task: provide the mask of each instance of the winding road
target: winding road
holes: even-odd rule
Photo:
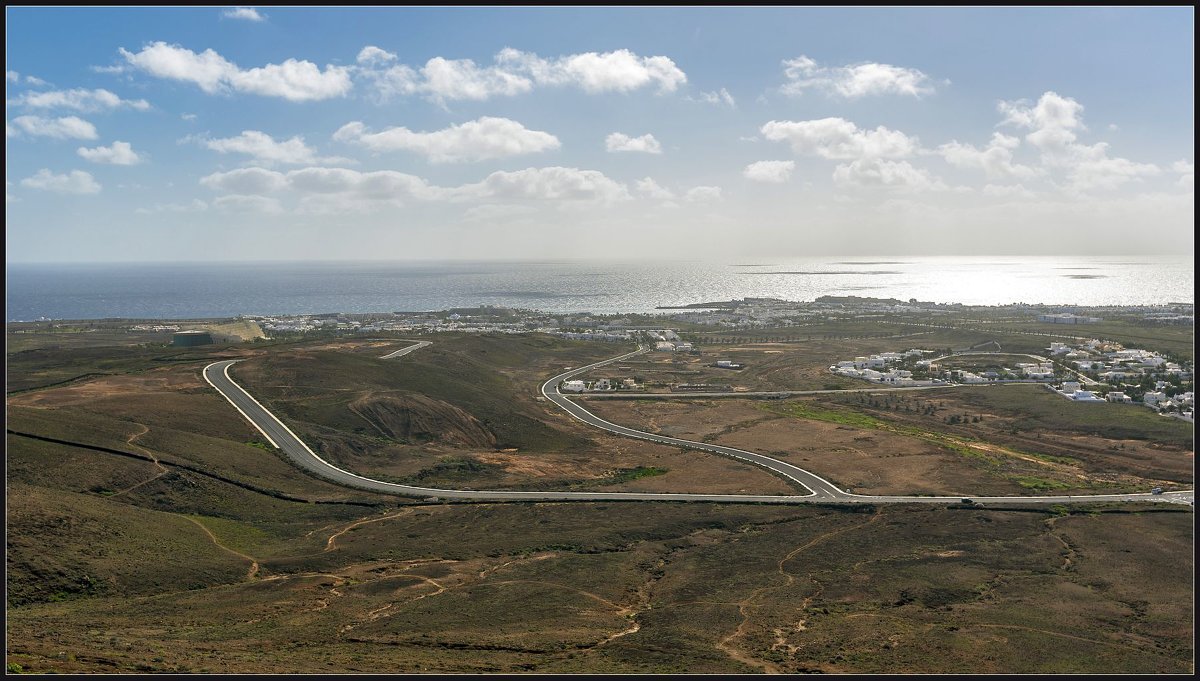
[[[636,430],[602,420],[558,391],[560,383],[585,372],[647,352],[645,348],[589,365],[572,369],[551,378],[540,387],[542,395],[576,419],[615,434],[661,444],[705,451],[760,466],[806,490],[808,494],[786,495],[759,495],[675,493],[461,490],[420,487],[380,481],[341,469],[318,456],[285,424],[229,377],[229,367],[240,360],[225,360],[212,363],[203,369],[204,379],[222,395],[276,447],[301,469],[324,479],[349,487],[380,493],[426,498],[501,501],[669,501],[797,504],[802,503],[960,503],[970,495],[928,496],[889,496],[852,494],[811,472],[782,461],[756,453],[724,446],[686,440]],[[975,503],[1000,504],[1053,504],[1106,501],[1140,501],[1192,503],[1194,494],[1190,490],[1160,494],[1131,494],[1023,497],[971,497]],[[395,358],[426,346],[429,342],[421,342],[381,357]]]

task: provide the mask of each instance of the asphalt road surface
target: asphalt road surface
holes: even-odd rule
[[[212,363],[203,369],[204,378],[298,467],[319,477],[346,486],[375,492],[424,498],[484,500],[583,501],[684,501],[778,503],[784,504],[807,503],[960,503],[968,497],[976,504],[1052,504],[1105,501],[1142,501],[1192,503],[1193,491],[1143,494],[1019,497],[982,497],[965,494],[945,496],[878,496],[850,494],[815,474],[782,461],[748,451],[643,432],[610,423],[594,415],[559,392],[558,385],[571,377],[648,351],[641,349],[589,365],[569,370],[545,382],[541,389],[542,394],[573,417],[593,426],[623,436],[713,453],[758,465],[790,481],[804,491],[795,495],[760,495],[668,493],[453,490],[405,485],[376,480],[341,469],[319,457],[286,425],[229,377],[229,367],[241,360],[226,360]],[[384,356],[395,358],[429,344],[412,346]]]

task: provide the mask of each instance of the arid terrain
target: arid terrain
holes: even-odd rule
[[[1193,668],[1192,508],[1178,505],[1100,504],[1046,507],[778,507],[701,503],[431,503],[340,488],[292,468],[199,374],[216,359],[243,357],[230,373],[325,456],[358,473],[452,487],[790,493],[783,480],[729,459],[606,435],[553,410],[536,392],[547,375],[621,352],[618,346],[527,336],[438,335],[434,345],[395,361],[377,359],[403,340],[307,341],[173,349],[115,336],[97,343],[30,344],[8,355],[7,650],[10,671],[49,672],[890,672],[1190,672]],[[862,493],[1036,494],[1043,490],[1139,490],[1151,484],[1191,487],[1191,430],[1154,420],[1078,417],[1030,385],[897,396],[851,393],[788,399],[586,400],[589,409],[620,424],[775,454]],[[983,420],[951,426],[944,417],[961,411]],[[805,341],[783,342],[795,361]]]

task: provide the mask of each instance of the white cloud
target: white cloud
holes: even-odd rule
[[[875,130],[860,130],[854,123],[841,118],[833,117],[823,119],[803,121],[770,121],[761,127],[760,131],[767,140],[788,142],[795,153],[803,155],[814,155],[829,159],[848,159],[909,156],[919,148],[917,139],[879,125]]]
[[[281,64],[269,64],[259,68],[242,69],[209,48],[199,54],[180,46],[158,41],[146,46],[139,53],[132,53],[120,47],[120,52],[129,64],[155,77],[191,82],[210,94],[232,90],[240,92],[279,97],[293,101],[311,101],[343,96],[349,93],[352,87],[350,68],[327,65],[324,71],[311,62],[289,59]]]
[[[306,164],[318,162],[314,150],[306,145],[302,136],[297,136],[281,141],[276,141],[269,135],[260,131],[246,130],[236,137],[204,140],[203,144],[209,149],[222,153],[239,153],[251,156],[254,162],[267,165],[278,163],[287,164]]]
[[[34,175],[21,181],[21,186],[58,193],[75,194],[95,194],[100,192],[102,187],[90,174],[84,171],[74,170],[66,174],[57,175],[46,169],[41,169]]]
[[[180,116],[182,120],[189,121],[193,121],[197,119],[197,115],[192,113],[185,113]]]
[[[1194,189],[1194,162],[1184,159],[1174,163],[1171,167],[1173,171],[1180,173],[1180,177],[1177,183],[1177,185],[1186,190],[1191,191]]]
[[[76,88],[77,89],[33,92],[26,92],[15,98],[8,100],[8,104],[25,106],[35,108],[65,108],[88,112],[107,110],[125,107],[141,111],[149,110],[150,106],[146,100],[126,100],[105,89],[95,89],[91,90]]]
[[[273,193],[285,189],[288,183],[286,176],[281,173],[260,168],[245,168],[224,172],[219,172],[208,175],[200,180],[201,184],[218,191],[222,191],[234,194],[245,195]]]
[[[312,167],[289,172],[285,178],[289,188],[302,193],[313,194],[340,194],[359,199],[396,202],[409,198],[427,200],[443,198],[448,193],[444,189],[432,186],[420,177],[394,171],[362,172],[340,168]]]
[[[983,170],[989,179],[1032,179],[1045,173],[1040,169],[1013,163],[1013,152],[1020,144],[1020,139],[995,132],[988,147],[982,150],[968,144],[961,144],[956,141],[941,145],[938,150],[948,163],[956,167]]]
[[[541,131],[529,130],[518,122],[505,118],[483,117],[476,120],[433,132],[415,132],[403,127],[390,128],[377,133],[368,132],[361,122],[348,123],[333,134],[333,140],[359,145],[376,152],[406,150],[421,154],[433,163],[475,161],[555,150],[560,147],[560,142],[554,135]]]
[[[916,168],[906,161],[889,161],[876,158],[867,158],[836,166],[833,175],[834,183],[844,188],[880,188],[899,191],[921,191],[946,189],[944,183],[924,170]]]
[[[31,136],[41,136],[59,139],[96,139],[98,135],[95,127],[89,122],[74,116],[64,117],[53,119],[36,116],[21,116],[13,119],[14,128]]]
[[[397,55],[382,49],[375,46],[365,46],[358,54],[356,60],[358,64],[366,66],[376,66],[392,62],[397,59]]]
[[[1081,161],[1070,170],[1067,175],[1072,189],[1085,192],[1100,190],[1113,190],[1130,181],[1139,180],[1144,177],[1158,175],[1162,170],[1153,164],[1138,163],[1122,158],[1102,158]]]
[[[790,179],[791,174],[795,167],[795,161],[759,161],[746,166],[742,173],[744,177],[753,181],[768,183],[783,183]]]
[[[109,147],[100,146],[93,148],[80,147],[76,150],[78,155],[85,159],[96,163],[118,165],[135,165],[143,160],[132,148],[130,143],[115,140]]]
[[[533,86],[531,80],[495,67],[479,67],[471,59],[449,60],[439,57],[431,58],[418,72],[407,65],[400,64],[381,70],[363,72],[374,83],[377,96],[384,101],[398,95],[420,94],[442,104],[447,100],[462,100],[483,101],[495,96],[509,96],[529,92]]]
[[[394,171],[361,172],[343,168],[309,167],[284,173],[260,168],[250,168],[214,173],[201,179],[200,184],[227,195],[214,200],[212,206],[267,212],[283,209],[276,196],[288,190],[300,197],[300,210],[310,212],[327,212],[331,210],[371,210],[374,206],[401,205],[408,200],[448,202],[484,201],[489,203],[530,201],[535,205],[546,202],[577,203],[609,203],[630,198],[626,188],[597,171],[556,167],[534,168],[510,172],[504,171],[492,173],[480,182],[453,187],[437,187],[416,176]]]
[[[701,92],[698,97],[693,101],[699,101],[710,104],[717,105],[724,105],[732,108],[736,108],[736,102],[733,96],[724,88],[720,88],[719,90],[711,92]]]
[[[211,204],[214,208],[225,212],[240,213],[282,214],[284,209],[278,200],[273,198],[253,195],[240,195],[234,194],[221,196],[214,199]]]
[[[254,22],[262,22],[266,20],[266,16],[259,13],[256,9],[247,7],[237,7],[225,10],[221,15],[224,18],[246,20]]]
[[[671,200],[675,198],[674,194],[667,189],[659,185],[656,181],[649,177],[646,177],[636,183],[635,188],[641,194],[649,198],[663,200]]]
[[[713,202],[721,199],[722,195],[722,191],[720,187],[712,186],[696,186],[686,192],[684,199],[689,202]]]
[[[540,85],[570,85],[578,87],[589,93],[614,92],[627,92],[647,86],[656,85],[660,93],[673,92],[688,79],[670,58],[663,56],[641,57],[626,49],[605,53],[589,52],[549,59],[542,58],[533,53],[506,48],[495,57],[497,62],[520,73],[526,73]]]
[[[1032,130],[1024,138],[1041,152],[1041,161],[1044,166],[1065,169],[1068,182],[1067,189],[1074,192],[1111,191],[1128,182],[1159,174],[1162,170],[1154,165],[1108,156],[1108,144],[1104,142],[1089,145],[1078,142],[1077,131],[1087,131],[1082,119],[1084,107],[1074,99],[1047,90],[1034,105],[1025,100],[999,102],[998,109],[1005,117],[1000,125],[1012,125]]]
[[[589,93],[628,92],[650,86],[657,86],[659,92],[673,92],[686,81],[686,75],[668,58],[663,56],[641,57],[625,49],[604,53],[589,52],[547,59],[532,53],[506,48],[496,55],[491,65],[481,65],[470,59],[431,58],[419,68],[400,63],[382,68],[396,59],[395,55],[375,46],[368,46],[359,53],[358,61],[364,68],[358,73],[373,84],[376,95],[383,100],[400,95],[420,95],[440,103],[459,100],[483,101],[495,96],[512,96],[529,92],[536,86],[575,86]]]
[[[469,198],[544,200],[608,203],[630,198],[626,188],[598,171],[559,167],[531,168],[518,171],[500,171],[491,174],[480,183],[463,186],[455,190],[455,194]]]
[[[650,133],[634,138],[619,132],[614,132],[607,136],[605,143],[607,152],[618,152],[625,151],[655,154],[662,154],[661,145]]]
[[[807,89],[817,89],[851,99],[872,95],[896,94],[917,97],[935,92],[929,77],[919,70],[878,63],[866,63],[837,67],[821,67],[813,59],[803,56],[783,62],[787,82],[779,89],[784,95],[799,96]]]
[[[6,70],[6,82],[16,83],[20,81],[20,77],[19,72],[14,71],[10,70]]]
[[[50,84],[46,81],[37,77],[29,75],[26,75],[24,79],[27,84],[35,86],[45,86]]]

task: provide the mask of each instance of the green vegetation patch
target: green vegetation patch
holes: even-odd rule
[[[764,410],[793,417],[834,423],[861,428],[878,429],[884,428],[889,424],[869,415],[851,411],[830,409],[819,406],[811,402],[794,402],[782,406],[770,405],[759,405]]]

